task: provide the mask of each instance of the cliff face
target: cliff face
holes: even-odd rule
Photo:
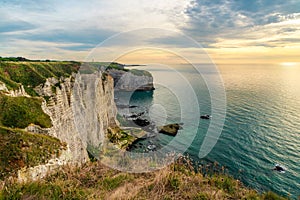
[[[117,109],[114,102],[113,83],[113,77],[99,72],[92,74],[74,74],[67,78],[61,78],[58,80],[55,78],[48,78],[45,83],[35,88],[35,90],[39,95],[49,97],[48,101],[43,102],[42,107],[43,111],[50,116],[53,126],[50,128],[42,128],[33,124],[30,125],[24,130],[38,134],[44,134],[56,137],[61,141],[66,143],[67,147],[59,157],[50,160],[45,164],[19,170],[18,173],[18,179],[21,183],[42,178],[48,173],[57,168],[68,163],[75,165],[83,163],[89,160],[87,150],[94,153],[99,152],[99,147],[103,144],[106,131],[110,127],[114,127],[118,125],[116,118]]]
[[[114,85],[114,89],[118,91],[118,90],[125,91],[132,91],[139,90],[143,91],[154,90],[153,82],[153,78],[150,73],[142,70],[134,70],[126,71],[113,69],[109,69],[108,72],[114,79],[115,84]]]
[[[85,144],[87,149],[91,152],[96,148],[96,149],[103,143],[105,134],[109,127],[114,127],[119,125],[116,119],[117,109],[114,100],[114,85],[113,78],[110,76],[100,72],[92,74],[85,74],[81,75],[77,74],[76,78],[73,92],[74,98],[74,102],[72,105],[75,117],[74,121],[81,140]]]
[[[18,89],[14,90],[8,90],[8,89],[5,84],[6,83],[4,83],[0,81],[0,91],[1,91],[7,95],[13,97],[18,97],[22,96],[29,97],[31,96],[27,94],[25,90],[23,85],[21,85]]]
[[[89,160],[87,149],[97,157],[96,153],[100,153],[99,148],[104,143],[105,135],[108,129],[118,126],[116,118],[117,110],[114,101],[114,82],[112,77],[103,72],[92,71],[91,74],[80,74],[79,69],[81,64],[76,62],[0,62],[0,101],[2,109],[0,113],[0,126],[4,131],[1,132],[0,137],[6,138],[6,132],[8,131],[22,135],[26,132],[34,137],[44,135],[50,142],[52,137],[58,138],[61,144],[66,144],[59,154],[53,155],[52,159],[45,158],[38,153],[31,155],[34,161],[40,159],[40,162],[26,162],[28,161],[26,152],[17,153],[18,162],[14,163],[23,169],[18,171],[19,167],[11,173],[13,175],[17,172],[20,181],[26,181],[38,179],[44,176],[50,171],[66,163],[75,164],[80,164]],[[14,160],[15,154],[4,151],[0,156],[11,155],[11,160]],[[19,137],[21,148],[16,148],[22,150],[26,148]],[[2,171],[3,165],[0,165],[0,175]],[[10,174],[3,174],[3,177],[9,176]],[[13,147],[19,145],[17,141],[17,144],[12,144]]]
[[[91,149],[98,148],[103,142],[105,133],[108,127],[112,127],[117,125],[116,116],[117,111],[115,106],[113,94],[113,79],[109,76],[103,76],[102,73],[86,74],[82,75],[78,73],[73,75],[69,78],[61,78],[59,81],[54,78],[49,78],[43,86],[36,88],[36,91],[41,95],[52,96],[48,102],[43,104],[43,111],[48,114],[52,120],[53,126],[49,129],[48,134],[55,137],[68,144],[69,150],[69,162],[76,163],[82,163],[87,161],[88,159],[87,149]],[[54,85],[60,85],[55,88]]]

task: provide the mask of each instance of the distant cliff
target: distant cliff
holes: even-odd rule
[[[92,73],[96,71],[101,71],[107,73],[114,78],[114,89],[118,91],[145,91],[154,90],[153,79],[152,75],[148,71],[136,69],[129,69],[124,67],[127,67],[123,64],[112,62],[113,63],[103,62],[94,62],[90,63],[83,63],[83,64],[80,70],[82,72],[91,74]]]
[[[133,69],[129,71],[120,70],[116,69],[109,69],[108,72],[114,79],[115,83],[114,86],[115,90],[128,91],[134,91],[138,90],[139,91],[143,91],[154,90],[153,82],[153,78],[151,74],[148,72],[143,70],[139,70]]]

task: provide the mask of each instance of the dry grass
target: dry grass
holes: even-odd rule
[[[99,162],[89,163],[81,167],[66,167],[39,182],[33,182],[25,184],[16,184],[7,182],[0,193],[0,199],[154,199],[193,199],[197,200],[210,199],[283,199],[273,193],[268,193],[261,195],[256,192],[245,187],[238,181],[230,177],[223,174],[217,174],[205,177],[201,173],[197,173],[190,169],[191,165],[187,162],[182,162],[180,160],[175,164],[173,164],[163,169],[149,173],[132,174],[116,171],[105,166]]]

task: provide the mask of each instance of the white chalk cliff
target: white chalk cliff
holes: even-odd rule
[[[137,90],[146,91],[152,90],[154,89],[153,82],[153,78],[150,73],[142,70],[138,75],[134,73],[131,71],[127,71],[112,69],[111,68],[108,72],[114,79],[115,83],[114,84],[114,88],[115,90],[126,91],[133,91]]]
[[[45,176],[50,171],[60,166],[68,163],[77,165],[89,161],[87,149],[96,149],[100,147],[104,140],[105,134],[109,127],[113,127],[118,125],[116,118],[117,110],[114,101],[113,78],[100,72],[92,74],[74,74],[70,77],[58,79],[52,78],[48,78],[45,83],[37,87],[36,90],[41,96],[50,96],[51,98],[43,103],[42,107],[45,113],[49,115],[52,121],[53,126],[47,129],[43,129],[47,134],[55,137],[66,143],[68,148],[59,158],[50,161],[44,165],[37,166],[24,170],[19,171],[18,176],[19,181],[24,181],[35,180]],[[31,126],[26,129],[32,132],[41,133],[41,128]]]

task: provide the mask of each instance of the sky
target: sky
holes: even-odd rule
[[[63,1],[53,0],[0,0],[0,56],[21,56],[32,59],[43,59],[74,60],[119,61],[129,64],[133,64],[165,61],[166,62],[181,62],[182,58],[194,62],[209,62],[205,54],[216,64],[276,64],[290,66],[300,64],[300,0],[150,0],[91,0],[83,1],[67,0]]]

